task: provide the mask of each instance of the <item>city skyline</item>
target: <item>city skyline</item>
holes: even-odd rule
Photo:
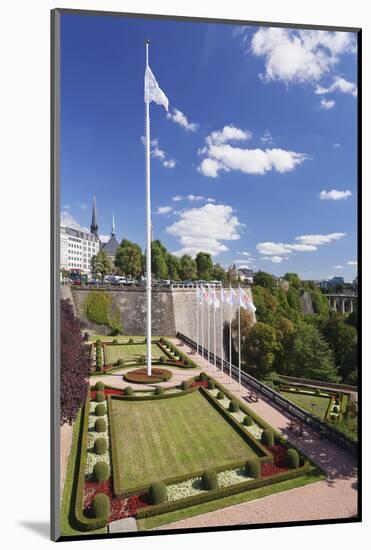
[[[135,241],[144,248],[145,219],[144,204],[144,147],[142,142],[144,113],[143,87],[144,67],[144,38],[151,38],[151,68],[170,101],[168,116],[160,107],[151,106],[152,140],[152,220],[155,236],[173,253],[195,253],[198,249],[212,253],[214,263],[243,265],[277,274],[295,271],[304,279],[320,279],[340,275],[350,282],[356,275],[356,74],[355,37],[350,33],[309,32],[216,24],[204,24],[149,20],[122,20],[69,15],[63,18],[62,32],[68,32],[69,40],[62,43],[62,163],[61,190],[62,218],[64,223],[90,227],[92,196],[97,196],[99,233],[109,236],[114,209],[117,236]],[[291,61],[282,63],[282,54]]]

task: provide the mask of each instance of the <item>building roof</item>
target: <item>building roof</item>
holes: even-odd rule
[[[115,256],[117,248],[118,248],[119,244],[119,243],[113,233],[108,241],[108,242],[103,245],[102,250],[103,250],[110,256]]]

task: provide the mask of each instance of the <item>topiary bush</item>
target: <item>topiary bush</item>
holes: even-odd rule
[[[166,361],[166,357],[164,356],[160,356],[159,361],[161,364],[165,363]]]
[[[319,388],[315,388],[315,395],[319,396],[321,394],[321,390]]]
[[[105,438],[101,437],[100,437],[96,439],[94,443],[94,450],[95,454],[102,455],[106,453],[107,451],[107,441]]]
[[[152,505],[153,504],[159,504],[167,501],[167,489],[166,485],[162,482],[161,481],[157,481],[152,483],[149,489],[149,499]]]
[[[261,435],[261,443],[266,447],[272,447],[274,443],[274,435],[272,431],[268,429],[264,429]]]
[[[105,399],[105,395],[103,391],[99,391],[97,393],[96,392],[95,401],[99,403],[99,402],[103,402]]]
[[[214,470],[210,469],[203,472],[202,477],[201,484],[203,489],[208,490],[213,490],[217,488],[218,486],[218,479],[217,474]]]
[[[96,341],[96,345],[99,346],[103,343],[102,342],[101,339],[97,339]]]
[[[261,467],[259,461],[255,458],[251,458],[246,461],[245,466],[245,475],[248,477],[253,478],[255,479],[260,477],[261,475]]]
[[[190,381],[188,380],[183,380],[181,384],[181,388],[182,390],[186,390],[189,389],[190,385]]]
[[[118,359],[116,364],[119,366],[124,366],[125,364],[125,363],[124,359],[120,358]]]
[[[335,405],[334,407],[333,405],[333,412],[335,413],[339,413],[339,406]]]
[[[127,386],[124,390],[124,394],[128,396],[130,396],[134,395],[134,391],[132,387],[131,386]]]
[[[101,433],[106,431],[106,427],[107,427],[105,419],[102,418],[98,418],[95,422],[94,429],[96,432]]]
[[[224,395],[223,391],[218,391],[217,396],[216,396],[218,400],[223,400],[225,396]]]
[[[199,376],[199,380],[205,382],[208,380],[208,377],[206,373],[205,372],[201,372]]]
[[[337,419],[337,415],[335,414],[330,414],[330,420],[332,421],[336,421]]]
[[[243,425],[246,426],[251,426],[253,425],[253,421],[251,417],[248,415],[246,415],[243,420]]]
[[[208,389],[210,390],[214,390],[215,388],[215,382],[212,380],[208,380]]]
[[[138,364],[142,364],[143,362],[140,356],[136,358],[136,363]]]
[[[295,449],[291,448],[292,449],[288,449],[285,455],[285,463],[287,467],[293,469],[298,468],[299,464],[299,455],[297,451]]]
[[[239,405],[237,401],[231,400],[233,401],[230,401],[228,410],[233,413],[239,412]]]
[[[114,345],[117,345],[119,343],[117,339],[114,339],[113,342]]]
[[[110,472],[108,464],[104,461],[99,461],[94,465],[93,472],[93,477],[96,482],[101,483],[105,482],[109,479]]]
[[[101,404],[96,405],[94,413],[97,417],[104,416],[106,413],[106,409],[104,404],[103,403],[99,403]]]
[[[133,344],[134,342],[133,338],[130,338],[128,342],[129,344]]]
[[[156,387],[155,391],[155,395],[163,395],[164,393],[164,388],[162,387]]]
[[[103,391],[104,389],[104,385],[102,381],[97,381],[99,382],[96,382],[95,386],[95,390],[98,391]]]
[[[94,497],[93,504],[93,508],[94,516],[97,518],[102,518],[106,520],[107,520],[110,513],[110,501],[109,496],[103,493],[99,493]]]

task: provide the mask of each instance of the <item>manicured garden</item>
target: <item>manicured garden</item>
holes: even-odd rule
[[[331,400],[330,396],[318,396],[314,394],[310,395],[304,393],[294,392],[290,392],[282,391],[281,394],[282,395],[293,402],[309,412],[310,412],[322,419],[326,418],[327,413]]]
[[[123,359],[125,361],[135,361],[139,358],[146,356],[146,344],[142,342],[143,343],[129,344],[114,344],[105,346],[105,359],[106,363],[111,364],[116,363],[119,359]],[[153,360],[159,360],[160,356],[162,356],[163,352],[157,343],[152,343],[151,349]]]

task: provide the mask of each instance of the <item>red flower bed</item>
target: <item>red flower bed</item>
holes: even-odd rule
[[[190,386],[190,388],[199,387],[208,388],[208,382],[206,381],[194,381]]]
[[[109,496],[111,505],[111,511],[108,520],[110,522],[117,520],[135,516],[138,510],[143,507],[148,505],[149,502],[145,494],[141,496],[135,495],[127,497],[114,496],[112,480],[112,475],[108,481],[100,484],[93,481],[85,481],[84,490],[84,512],[87,517],[93,517],[92,502],[93,504],[94,496],[98,493],[104,493]]]
[[[283,445],[276,444],[268,449],[273,455],[274,459],[273,464],[269,463],[263,464],[261,466],[261,473],[262,477],[265,477],[284,472],[288,470],[285,464],[284,458],[286,453],[286,449]]]
[[[123,390],[110,388],[105,388],[104,391],[105,396],[110,395],[123,395]],[[95,400],[97,392],[95,390],[91,390],[91,399],[94,400]]]
[[[266,477],[287,471],[287,468],[283,467],[280,467],[273,463],[274,464],[268,463],[266,463],[261,465],[261,473],[262,477]]]

